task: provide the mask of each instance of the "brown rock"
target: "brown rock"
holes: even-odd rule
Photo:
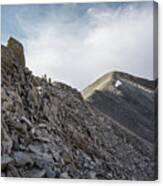
[[[11,37],[10,37],[8,41],[7,47],[12,50],[15,56],[18,61],[17,61],[19,65],[25,66],[25,61],[24,52],[23,45],[15,39]]]

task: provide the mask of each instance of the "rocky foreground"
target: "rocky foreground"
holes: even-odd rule
[[[14,39],[10,38],[7,46],[1,46],[1,127],[1,175],[4,177],[35,177],[58,178],[101,179],[116,179],[149,180],[153,180],[157,178],[157,164],[155,150],[155,145],[149,140],[147,140],[136,134],[107,114],[101,111],[94,105],[89,102],[84,100],[80,92],[64,84],[57,82],[52,82],[45,77],[43,78],[35,77],[29,69],[25,65],[25,59],[22,45]]]

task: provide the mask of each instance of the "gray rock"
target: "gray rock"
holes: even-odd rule
[[[23,177],[30,178],[40,178],[44,177],[44,176],[46,172],[44,169],[42,170],[34,168],[31,170],[27,171],[22,174]]]
[[[24,116],[22,116],[21,119],[21,121],[23,121],[27,124],[29,128],[32,128],[32,123]]]
[[[16,152],[15,152],[13,156],[13,157],[16,162],[16,166],[23,166],[27,164],[31,164],[32,166],[33,162],[33,161],[31,157],[31,154],[26,152],[20,151]]]
[[[15,167],[11,164],[9,164],[7,168],[7,177],[20,177],[20,175],[16,167]]]
[[[65,173],[61,173],[60,178],[66,179],[70,179],[71,178],[68,174],[67,172],[63,172]]]
[[[53,170],[52,169],[50,166],[45,166],[46,176],[48,178],[55,178],[57,175],[57,173]]]
[[[13,157],[12,159],[9,155],[5,154],[1,156],[1,169],[4,170],[8,164],[12,163],[13,161]]]
[[[96,174],[95,172],[91,172],[89,173],[90,179],[97,179]]]
[[[42,154],[41,150],[41,146],[35,145],[29,145],[28,147],[30,151],[38,155],[41,155]]]
[[[1,140],[2,138],[1,144],[2,152],[8,154],[12,153],[11,152],[12,146],[13,148],[13,143],[10,137],[7,133],[5,128],[4,128],[2,124],[1,133]]]

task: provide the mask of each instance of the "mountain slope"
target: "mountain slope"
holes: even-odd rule
[[[1,129],[2,133],[1,138],[1,168],[2,176],[13,177],[45,177],[52,178],[111,179],[153,180],[157,178],[155,159],[156,158],[153,152],[154,148],[152,144],[142,140],[129,131],[124,128],[111,118],[101,112],[93,106],[83,100],[82,95],[76,90],[62,83],[56,82],[52,82],[45,77],[42,78],[34,76],[30,70],[25,65],[25,60],[23,50],[23,46],[13,38],[10,38],[7,46],[1,46],[2,53],[1,64],[2,68],[1,101]]]
[[[120,123],[120,124],[136,134],[140,137],[152,143],[154,142],[154,103],[155,99],[154,98],[155,88],[157,85],[157,81],[150,81],[140,78],[135,77],[125,73],[119,72],[113,72],[103,76],[94,83],[83,90],[82,94],[85,100],[92,105],[93,105],[105,114],[112,118],[116,121]]]

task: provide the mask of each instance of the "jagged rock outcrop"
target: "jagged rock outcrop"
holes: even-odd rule
[[[93,106],[86,102],[78,91],[62,83],[49,81],[45,78],[41,78],[33,76],[31,71],[25,66],[24,54],[14,52],[18,50],[13,46],[21,46],[14,38],[11,45],[1,47],[2,53],[1,63],[2,68],[1,101],[1,121],[2,125],[1,146],[1,168],[2,176],[15,177],[37,177],[60,178],[75,178],[108,179],[122,179],[145,180],[153,180],[157,178],[156,171],[155,157],[153,151],[153,145],[141,139],[141,138],[125,128],[111,118],[101,112]]]

